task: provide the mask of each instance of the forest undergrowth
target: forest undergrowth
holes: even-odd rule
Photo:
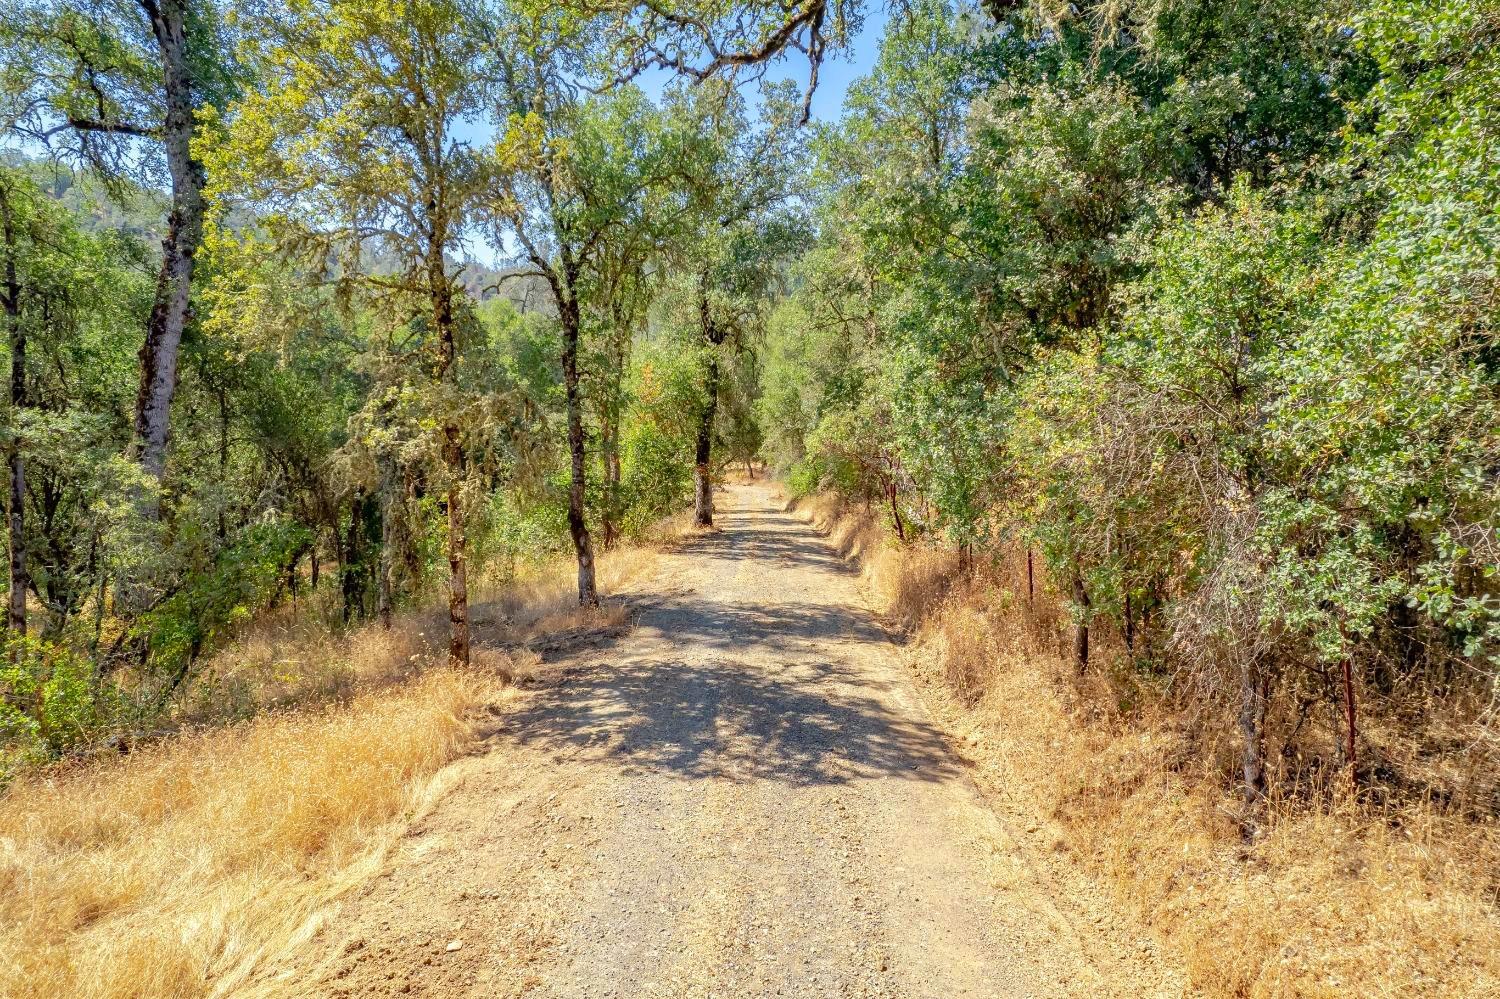
[[[1456,727],[1451,704],[1413,731],[1408,710],[1398,718],[1367,717],[1364,738],[1385,747],[1386,783],[1352,796],[1344,783],[1297,773],[1297,763],[1329,752],[1329,734],[1306,724],[1276,748],[1279,765],[1258,836],[1246,838],[1232,776],[1236,749],[1216,708],[1119,666],[1124,646],[1105,643],[1090,673],[1080,675],[1070,656],[1066,610],[1035,565],[1028,600],[1025,553],[965,570],[956,551],[937,545],[896,545],[878,515],[824,493],[794,502],[794,508],[860,565],[876,605],[909,637],[901,654],[990,792],[1026,801],[1045,818],[1053,849],[1075,859],[1183,965],[1197,987],[1213,996],[1484,996],[1500,990],[1500,830],[1493,815],[1451,798],[1400,790],[1434,781],[1434,760]],[[1465,768],[1494,775],[1478,745],[1448,759],[1451,784],[1473,783]]]

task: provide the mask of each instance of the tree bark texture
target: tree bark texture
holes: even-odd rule
[[[466,527],[462,490],[463,456],[456,427],[449,426],[443,455],[450,471],[450,482],[447,494],[448,532],[447,552],[450,572],[449,587],[449,612],[450,626],[449,659],[452,664],[468,666],[470,659],[470,629],[468,615],[467,584]]]
[[[705,404],[700,416],[695,447],[695,523],[699,526],[713,526],[712,470],[712,436],[718,403],[720,376],[718,348],[724,341],[728,332],[715,322],[708,294],[707,274],[700,277],[699,293],[700,326],[707,350],[707,362],[705,374]]]
[[[9,483],[8,516],[10,577],[9,581],[7,627],[13,634],[23,636],[27,633],[26,596],[29,580],[24,530],[25,488],[24,457],[20,446],[18,420],[25,403],[25,371],[26,337],[20,314],[20,283],[17,264],[17,233],[9,192],[0,185],[0,234],[3,238],[5,255],[4,276],[4,305],[11,351],[10,394],[12,432],[8,447]]]
[[[1346,653],[1342,663],[1342,676],[1347,728],[1347,740],[1345,749],[1352,791],[1358,793],[1357,724],[1357,705],[1353,674],[1353,664],[1350,655]]]
[[[377,456],[381,518],[381,547],[378,566],[378,613],[382,628],[388,631],[393,625],[394,602],[395,500],[394,461],[388,453],[382,453]]]
[[[140,379],[134,421],[135,455],[142,468],[158,481],[164,472],[169,433],[169,414],[177,382],[178,357],[183,333],[189,316],[191,284],[196,254],[202,241],[204,207],[202,193],[205,181],[203,166],[192,156],[191,143],[195,128],[194,88],[187,42],[187,6],[185,0],[139,0],[151,23],[162,61],[165,105],[162,140],[171,179],[172,206],[163,243],[163,255],[145,339],[139,355]]]
[[[887,486],[887,492],[895,528],[900,542],[904,544],[906,540],[906,534],[898,500],[898,487],[893,479]]]
[[[570,464],[570,478],[568,498],[568,524],[577,559],[578,600],[581,606],[596,608],[599,604],[592,541],[586,520],[585,502],[586,468],[585,440],[583,424],[583,402],[580,387],[578,359],[580,330],[580,318],[577,303],[570,296],[560,302],[563,338],[561,356],[564,379]]]
[[[461,429],[450,420],[444,427],[443,458],[449,475],[446,499],[448,527],[447,556],[449,567],[449,659],[451,664],[466,666],[470,663],[471,649],[467,588],[466,524],[463,491],[465,468]],[[452,289],[448,279],[443,252],[446,241],[446,224],[440,218],[433,220],[433,237],[427,253],[428,279],[433,315],[433,328],[437,335],[439,353],[437,380],[441,384],[454,378],[456,355],[455,322],[452,307]]]
[[[707,399],[700,417],[695,446],[695,523],[699,526],[711,526],[713,522],[712,469],[712,435],[718,400],[719,370],[717,354],[710,350],[705,375],[705,388]]]
[[[1075,626],[1074,643],[1074,659],[1081,673],[1088,668],[1090,651],[1089,619],[1090,599],[1084,582],[1080,574],[1075,573],[1073,584],[1073,601],[1079,613],[1079,620]]]
[[[618,497],[621,478],[621,464],[619,448],[619,417],[615,405],[606,408],[600,429],[600,467],[605,487],[605,507],[602,518],[603,544],[606,550],[612,547],[619,540],[618,507]]]
[[[1242,652],[1239,681],[1240,695],[1239,725],[1242,743],[1242,772],[1247,809],[1253,810],[1258,807],[1264,796],[1266,785],[1264,769],[1264,732],[1267,707],[1267,693],[1260,662],[1253,652]]]

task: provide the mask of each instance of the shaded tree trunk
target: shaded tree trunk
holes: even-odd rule
[[[219,479],[221,488],[227,480],[229,468],[229,401],[227,389],[221,385],[216,390],[219,412],[219,438],[218,447]],[[225,544],[227,537],[227,519],[221,494],[217,512],[217,538],[221,546]]]
[[[382,450],[377,459],[379,466],[379,486],[381,510],[381,546],[378,571],[378,612],[383,630],[390,630],[393,622],[394,600],[394,566],[395,524],[394,470],[391,456]]]
[[[619,536],[618,513],[618,495],[621,478],[621,468],[619,450],[619,416],[615,407],[608,405],[600,426],[600,463],[606,494],[605,507],[602,518],[603,536],[603,545],[607,549],[617,543]]]
[[[20,284],[17,265],[17,234],[8,190],[0,184],[0,234],[3,238],[5,254],[4,279],[4,306],[11,350],[10,395],[12,431],[8,448],[9,484],[8,514],[10,579],[9,584],[7,626],[12,633],[23,636],[27,633],[26,596],[29,580],[24,531],[25,487],[24,458],[21,450],[17,422],[25,402],[25,372],[26,338],[20,315]]]
[[[898,492],[896,484],[893,480],[887,486],[888,497],[898,538],[901,543],[905,542],[906,536],[898,502]]]
[[[1342,663],[1342,677],[1347,729],[1347,739],[1345,752],[1350,778],[1351,790],[1357,794],[1358,789],[1357,726],[1357,706],[1353,675],[1352,658],[1346,653]]]
[[[343,601],[343,620],[347,622],[363,617],[366,612],[366,593],[368,586],[367,549],[370,532],[368,528],[372,513],[370,498],[361,490],[356,490],[351,503],[349,524],[343,548],[341,571],[341,585]]]
[[[599,605],[592,541],[586,520],[585,502],[586,468],[585,442],[578,362],[580,317],[577,304],[571,295],[557,294],[563,335],[561,356],[564,380],[567,417],[567,432],[570,455],[570,479],[568,497],[568,525],[577,560],[578,597],[580,605],[593,608]],[[568,288],[574,287],[575,283],[569,274]]]
[[[1079,619],[1075,626],[1074,643],[1074,658],[1080,672],[1086,671],[1089,663],[1090,644],[1089,625],[1089,613],[1091,602],[1081,574],[1075,572],[1073,583],[1073,602],[1078,609]]]
[[[190,150],[194,131],[194,88],[187,41],[187,6],[184,0],[139,0],[151,23],[161,56],[165,105],[162,140],[171,179],[172,202],[155,293],[144,342],[139,355],[140,381],[134,420],[134,446],[137,461],[154,479],[162,478],[168,442],[170,409],[177,382],[178,355],[190,308],[190,293],[195,257],[202,240],[204,170]],[[159,503],[150,512],[159,515]]]
[[[467,666],[470,662],[471,647],[467,589],[466,521],[462,495],[465,471],[461,429],[450,420],[445,426],[442,454],[448,473],[446,500],[448,528],[447,537],[447,558],[449,566],[449,659],[451,664]],[[443,248],[446,243],[446,228],[440,218],[433,221],[433,238],[427,253],[428,279],[432,310],[433,327],[437,334],[439,353],[437,380],[441,383],[453,378],[456,356],[455,322],[452,310],[452,290],[447,277]]]
[[[462,493],[462,478],[464,470],[463,454],[457,427],[449,426],[445,431],[444,459],[449,468],[450,480],[447,496],[448,538],[447,552],[450,572],[449,587],[449,622],[450,626],[449,659],[454,664],[467,666],[470,661],[470,630],[468,616],[466,538],[466,524]]]
[[[706,403],[700,417],[695,446],[695,523],[699,526],[711,526],[713,522],[713,504],[711,466],[712,460],[712,433],[717,410],[719,375],[719,367],[716,354],[710,352],[705,379]]]
[[[1241,764],[1247,810],[1253,813],[1263,800],[1266,787],[1264,768],[1264,732],[1267,707],[1267,690],[1258,658],[1252,652],[1243,652],[1239,675],[1240,694],[1239,725],[1242,743],[1242,760]]]
[[[607,550],[619,541],[621,508],[620,486],[622,477],[620,450],[620,439],[624,394],[623,381],[630,354],[632,326],[624,311],[617,307],[612,310],[612,324],[609,331],[610,340],[606,345],[607,369],[599,380],[600,450],[600,467],[604,488],[604,500],[601,519],[604,545]]]
[[[727,331],[718,326],[714,320],[708,294],[706,274],[700,277],[699,290],[699,305],[701,329],[708,351],[705,385],[706,402],[700,417],[695,446],[695,523],[699,526],[712,526],[713,505],[711,471],[712,465],[712,434],[718,406],[720,371],[717,349],[724,341]]]

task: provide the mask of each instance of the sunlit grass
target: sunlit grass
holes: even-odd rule
[[[328,713],[272,715],[236,726],[169,739],[130,756],[23,779],[7,791],[0,813],[0,994],[14,996],[180,996],[201,994],[254,968],[258,958],[293,939],[322,904],[372,870],[403,816],[417,806],[427,779],[456,754],[468,733],[464,713],[485,694],[482,680],[440,668],[397,690],[366,695]]]
[[[578,608],[572,562],[540,564],[503,583],[477,582],[471,611],[476,638],[472,669],[439,666],[445,656],[446,611],[434,605],[400,614],[389,632],[374,621],[340,632],[330,607],[313,601],[265,616],[196,671],[172,715],[179,734],[136,742],[132,751],[75,760],[22,775],[0,797],[0,997],[153,997],[228,994],[251,983],[272,957],[311,938],[335,900],[379,871],[387,848],[441,787],[440,770],[468,746],[474,708],[516,695],[506,684],[527,678],[539,661],[527,645],[559,632],[617,627],[627,615],[618,601],[592,612]],[[622,548],[600,559],[600,586],[613,595],[650,571],[656,554],[649,548]]]

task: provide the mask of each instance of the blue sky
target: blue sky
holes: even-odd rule
[[[864,24],[845,53],[825,60],[820,69],[819,85],[811,104],[812,119],[821,122],[835,122],[840,118],[847,90],[853,81],[868,74],[873,66],[889,15],[884,3],[873,3],[864,11]],[[808,77],[808,66],[804,56],[794,52],[774,62],[768,69],[767,78],[775,80],[792,80],[799,88],[805,88]],[[468,253],[479,262],[491,266],[497,265],[501,256],[480,232],[470,232],[468,242]],[[493,131],[491,123],[474,122],[459,130],[460,137],[479,143],[489,141]],[[637,80],[654,97],[673,79],[673,75],[663,70]],[[39,153],[28,143],[23,142],[18,145],[24,152]],[[13,144],[8,138],[0,142],[0,149]]]
[[[866,11],[863,27],[853,40],[849,51],[838,57],[825,60],[820,69],[819,86],[813,97],[811,108],[813,120],[832,123],[840,118],[847,89],[853,81],[868,74],[873,66],[889,14],[884,5],[873,5]],[[767,77],[773,79],[789,79],[801,87],[806,86],[808,71],[806,60],[800,53],[793,53],[773,65]]]
[[[829,122],[838,121],[849,85],[855,80],[869,73],[874,63],[889,14],[884,5],[873,5],[866,11],[863,27],[852,41],[849,51],[835,58],[826,59],[821,67],[819,84],[811,105],[812,116],[816,121]],[[793,52],[772,63],[766,77],[772,80],[790,80],[801,88],[805,87],[808,77],[808,66],[804,55]],[[664,69],[641,75],[636,81],[654,99],[675,76]]]
[[[872,5],[866,12],[863,28],[853,41],[850,52],[840,58],[825,62],[820,70],[820,82],[812,103],[812,114],[815,119],[826,122],[837,121],[841,114],[844,98],[849,86],[854,80],[869,74],[878,53],[878,48],[890,13],[884,6]],[[805,61],[797,60],[786,66],[801,75],[792,77],[805,83],[806,73]]]

